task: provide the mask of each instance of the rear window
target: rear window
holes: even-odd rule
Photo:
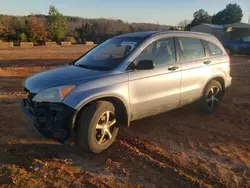
[[[206,43],[209,53],[210,56],[222,54],[223,53],[221,49],[216,45],[207,41],[203,41]]]
[[[192,38],[183,37],[179,37],[178,40],[179,45],[180,61],[185,61],[192,60],[200,58],[205,57],[205,50],[203,45],[200,39]]]

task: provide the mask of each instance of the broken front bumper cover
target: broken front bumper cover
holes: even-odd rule
[[[28,99],[23,99],[20,104],[20,108],[23,115],[26,120],[38,129],[39,132],[44,136],[48,138],[52,138],[59,142],[63,143],[64,142],[72,135],[72,126],[73,118],[75,111],[74,109],[69,107],[62,103],[37,103],[33,102]]]

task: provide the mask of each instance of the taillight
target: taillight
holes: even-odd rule
[[[228,66],[229,66],[228,71],[228,75],[230,75],[231,71],[232,60],[231,59],[229,55],[228,56],[228,63],[229,61]]]
[[[229,55],[228,54],[229,66],[233,65],[232,64],[232,61]]]

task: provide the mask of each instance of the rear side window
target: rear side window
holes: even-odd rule
[[[179,49],[180,61],[185,61],[192,60],[200,58],[205,57],[205,50],[203,45],[200,39],[192,38],[183,37],[179,37],[178,40],[179,45]]]
[[[210,56],[222,54],[222,50],[217,46],[214,44],[207,41],[203,41],[206,43],[209,53]]]

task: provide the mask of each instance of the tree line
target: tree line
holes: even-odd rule
[[[74,43],[83,43],[87,41],[94,41],[95,43],[99,43],[113,36],[125,33],[141,31],[164,30],[175,30],[180,28],[164,25],[145,23],[130,23],[119,20],[100,18],[102,19],[86,19],[78,17],[65,16],[57,10],[55,6],[50,6],[49,9],[48,15],[11,16],[5,15],[0,15],[0,41],[12,41],[17,44],[21,42],[32,42],[36,44],[43,44],[47,41],[55,41],[59,43],[62,41],[66,41]],[[207,11],[200,9],[193,14],[193,21],[185,20],[179,23],[179,27],[189,31],[191,27],[204,23],[208,23],[224,25],[241,21],[243,15],[241,7],[235,3],[234,4],[230,3],[222,10],[211,16]]]
[[[170,26],[156,24],[144,23],[131,23],[125,22],[121,20],[107,19],[86,19],[78,17],[65,16],[57,10],[55,6],[50,6],[49,9],[48,15],[42,15],[16,16],[0,15],[0,41],[13,41],[14,43],[27,42],[32,42],[36,44],[42,44],[48,41],[55,41],[59,43],[62,41],[66,41],[74,43],[83,43],[86,41],[93,41],[99,43],[113,36],[125,33],[140,31],[159,30],[168,30]]]
[[[231,3],[227,5],[226,6],[224,9],[213,15],[210,15],[206,10],[202,9],[198,10],[199,11],[194,12],[193,16],[193,20],[189,21],[190,20],[184,20],[179,23],[179,26],[183,27],[186,30],[190,30],[190,28],[204,23],[221,25],[225,25],[233,23],[240,22],[241,21],[243,16],[243,12],[240,6],[236,3]]]

